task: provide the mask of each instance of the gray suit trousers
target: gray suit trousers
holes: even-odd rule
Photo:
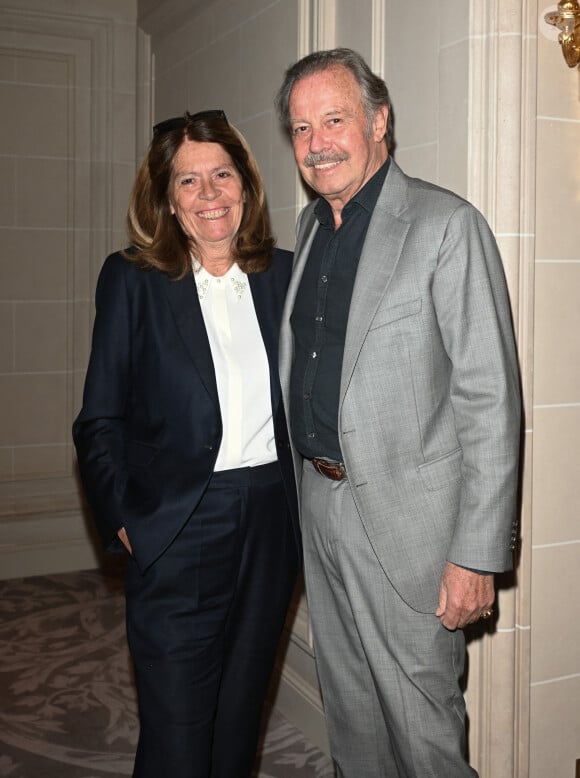
[[[459,684],[465,661],[465,643],[462,631],[448,632],[434,615],[415,612],[401,599],[377,560],[355,506],[348,481],[336,482],[324,478],[305,460],[302,478],[302,517],[307,595],[313,630],[317,666],[324,702],[330,745],[339,778],[472,778],[477,775],[465,759],[465,704]]]

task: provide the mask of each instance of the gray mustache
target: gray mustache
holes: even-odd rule
[[[308,167],[312,167],[316,165],[331,162],[341,162],[348,159],[349,155],[345,152],[330,154],[322,152],[316,153],[310,152],[304,159],[304,165]]]

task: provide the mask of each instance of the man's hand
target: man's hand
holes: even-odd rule
[[[130,542],[126,531],[124,527],[117,532],[119,538],[128,552],[132,555],[132,547]]]
[[[495,599],[494,582],[493,575],[480,574],[456,565],[447,561],[442,575],[439,596],[439,606],[434,614],[440,619],[443,626],[450,630],[454,630],[475,622],[490,610]]]

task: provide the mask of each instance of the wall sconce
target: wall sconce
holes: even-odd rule
[[[560,0],[557,7],[557,10],[546,14],[544,18],[547,23],[556,26],[560,31],[558,39],[561,45],[564,58],[570,68],[578,66],[580,69],[580,6],[578,0]]]

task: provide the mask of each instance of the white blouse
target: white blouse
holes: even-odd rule
[[[215,370],[223,429],[223,436],[215,467],[216,471],[264,464],[277,460],[271,402],[269,365],[255,310],[248,278],[235,263],[224,276],[213,276],[194,261],[194,274]]]

